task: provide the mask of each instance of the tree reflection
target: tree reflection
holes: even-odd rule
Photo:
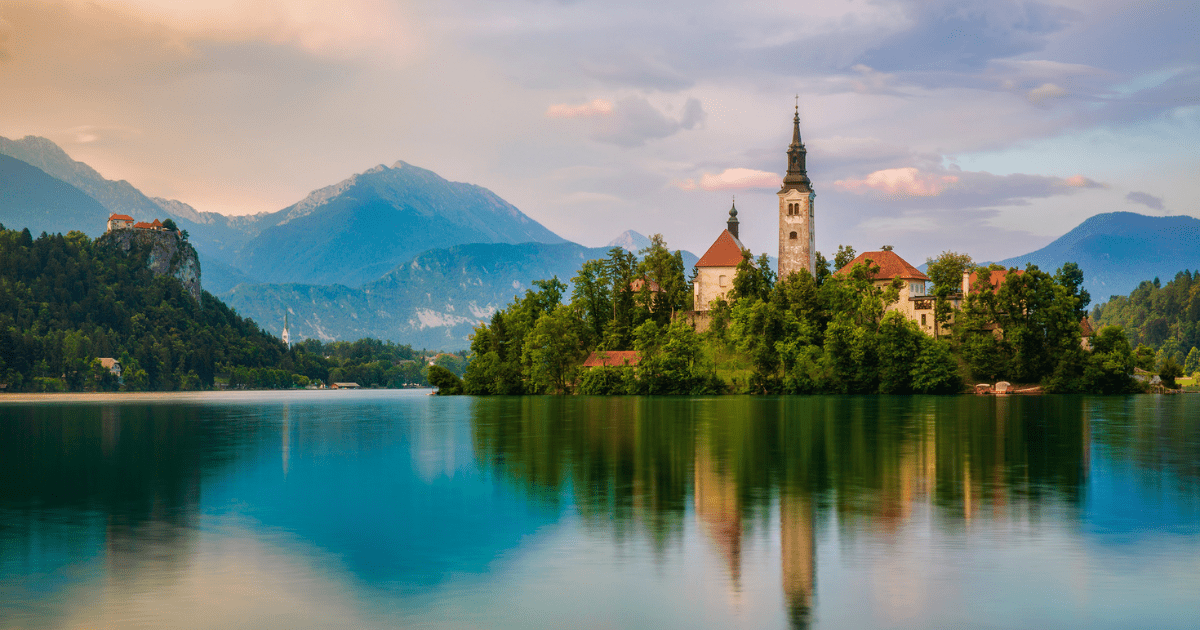
[[[1056,509],[1076,510],[1086,476],[1089,427],[1088,404],[1080,398],[872,397],[727,397],[709,399],[544,397],[475,400],[472,430],[478,458],[511,484],[541,501],[558,502],[570,496],[587,526],[625,540],[635,531],[646,535],[660,555],[680,543],[688,506],[693,508],[698,526],[724,564],[734,596],[740,587],[744,530],[769,528],[773,512],[778,512],[783,592],[793,625],[808,626],[815,595],[815,537],[821,523],[836,522],[843,541],[866,535],[882,541],[897,540],[896,531],[912,518],[915,507],[927,505],[939,529],[950,534],[969,528],[974,520],[1037,519],[1040,508],[1052,502]]]

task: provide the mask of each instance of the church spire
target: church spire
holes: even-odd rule
[[[811,183],[806,172],[806,151],[801,138],[799,125],[798,106],[798,96],[793,122],[793,137],[791,145],[787,148],[788,162],[787,173],[784,178],[782,190],[794,189],[805,191],[811,191]]]
[[[727,222],[727,228],[734,238],[739,238],[738,228],[739,226],[739,220],[737,219],[736,198],[734,198],[733,203],[729,212],[729,218]]]

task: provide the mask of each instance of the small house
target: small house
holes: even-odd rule
[[[109,370],[109,372],[119,379],[122,375],[122,367],[118,359],[110,358],[100,358],[99,360],[102,368]]]
[[[360,385],[355,382],[334,382],[331,387],[333,389],[360,389]]]
[[[116,229],[130,228],[134,226],[134,220],[131,216],[123,214],[114,214],[116,213],[110,215],[107,222],[107,231],[112,231]]]

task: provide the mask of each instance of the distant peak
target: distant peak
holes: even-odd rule
[[[633,230],[626,230],[619,235],[605,246],[609,248],[616,247],[621,247],[631,252],[635,253],[648,246],[652,243],[648,237]]]

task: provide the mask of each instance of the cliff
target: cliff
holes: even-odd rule
[[[147,266],[156,276],[168,275],[179,280],[191,296],[200,304],[201,298],[201,268],[197,253],[190,243],[178,236],[176,232],[126,228],[110,231],[96,240],[97,245],[115,247],[127,254],[136,249],[148,251]]]

